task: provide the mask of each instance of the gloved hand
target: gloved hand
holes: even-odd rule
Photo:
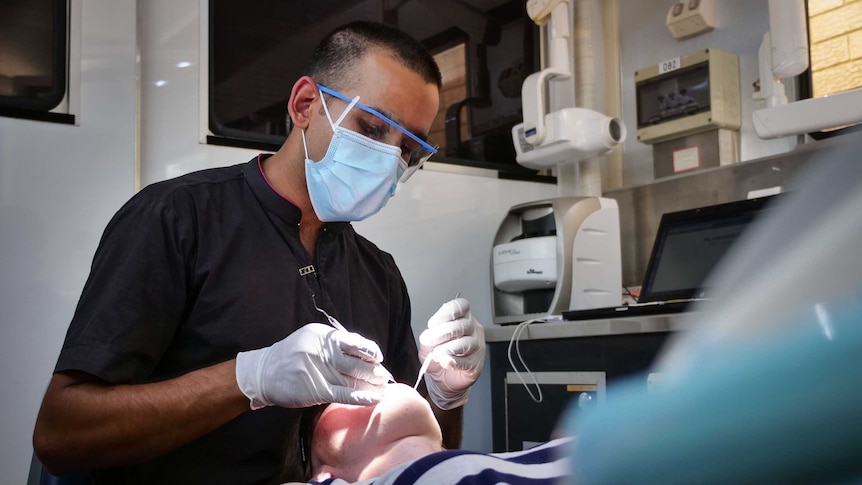
[[[425,380],[431,399],[438,408],[445,410],[463,405],[467,400],[470,388],[480,375],[485,362],[485,347],[484,330],[481,324],[471,316],[469,300],[457,298],[446,303],[428,320],[427,327],[419,336],[419,358],[423,363],[428,353],[432,354],[432,360],[425,375]]]
[[[312,323],[304,326],[270,347],[239,353],[236,359],[236,379],[241,390],[250,400],[252,410],[271,405],[294,408],[332,402],[359,405],[372,405],[380,400],[383,386],[391,376],[380,364],[384,357],[376,343],[355,333],[338,330],[320,323]]]

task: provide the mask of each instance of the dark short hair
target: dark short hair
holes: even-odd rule
[[[435,60],[420,42],[398,28],[384,23],[369,21],[355,21],[337,28],[326,35],[314,50],[311,58],[302,74],[312,77],[316,82],[336,90],[341,89],[353,82],[354,70],[361,58],[372,49],[380,49],[393,56],[401,65],[418,74],[427,82],[436,84],[439,90],[442,86],[442,80],[439,68]]]
[[[282,451],[282,461],[280,470],[273,484],[280,484],[286,482],[306,482],[311,480],[312,469],[311,454],[312,436],[318,419],[328,404],[322,404],[298,410],[296,417],[288,428],[284,445]]]

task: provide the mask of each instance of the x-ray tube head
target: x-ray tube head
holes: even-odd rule
[[[545,115],[546,136],[542,142],[534,144],[529,143],[524,133],[525,127],[524,123],[514,126],[512,133],[518,163],[528,168],[540,170],[554,167],[561,163],[573,163],[605,154],[626,139],[626,127],[618,118],[610,117],[593,110],[582,108],[565,108]]]

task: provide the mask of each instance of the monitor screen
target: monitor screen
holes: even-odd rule
[[[740,236],[763,211],[768,202],[777,196],[770,196],[663,214],[661,219],[644,279],[639,302],[668,301],[666,300],[708,297],[709,289],[703,286],[709,275]]]
[[[659,294],[686,289],[698,289],[705,279],[752,219],[751,215],[737,220],[712,222],[706,222],[691,226],[683,225],[669,229],[661,243],[662,249],[656,256],[658,260],[651,289]]]

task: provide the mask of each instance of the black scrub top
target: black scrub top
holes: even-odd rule
[[[349,223],[327,223],[316,244],[316,260],[312,261],[299,240],[300,210],[268,185],[260,165],[265,156],[259,156],[242,165],[200,171],[147,186],[123,206],[108,224],[95,255],[91,270],[66,337],[55,371],[80,370],[113,384],[161,381],[234,358],[238,352],[268,346],[309,322],[327,321],[314,307],[313,293],[318,305],[353,331],[378,342],[385,355],[385,364],[399,382],[412,384],[419,367],[416,345],[410,326],[410,305],[406,287],[393,258],[353,230]],[[287,424],[298,417],[295,410],[270,407],[247,412],[203,437],[167,455],[144,464],[93,472],[99,483],[171,483],[244,484],[267,483],[279,469]]]

